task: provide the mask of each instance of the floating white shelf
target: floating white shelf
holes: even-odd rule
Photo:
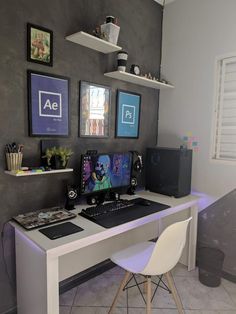
[[[101,39],[89,34],[82,31],[75,33],[66,37],[66,40],[79,44],[86,47],[103,53],[106,54],[122,50],[122,48],[111,43]]]
[[[103,74],[106,76],[111,78],[120,80],[135,84],[145,86],[150,88],[159,89],[167,89],[174,88],[174,86],[172,85],[163,83],[153,80],[143,77],[139,76],[129,73],[121,71],[113,71],[115,72],[110,72]]]
[[[25,171],[24,173],[19,173],[12,171],[5,171],[6,174],[17,177],[29,176],[42,175],[58,174],[60,173],[73,172],[73,169],[71,168],[67,168],[65,169],[60,169],[47,171],[39,172],[30,172]]]

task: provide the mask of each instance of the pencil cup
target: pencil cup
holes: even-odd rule
[[[6,153],[6,155],[7,167],[8,171],[13,171],[20,170],[22,163],[23,154],[20,152],[18,153]]]

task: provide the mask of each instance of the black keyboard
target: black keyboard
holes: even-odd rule
[[[121,200],[116,202],[112,202],[95,206],[90,207],[82,210],[82,212],[78,215],[80,215],[106,228],[110,228],[133,220],[138,219],[143,217],[166,209],[170,207],[170,206],[163,204],[151,201],[148,202],[148,207],[145,203],[143,198],[137,198],[132,200]]]
[[[86,216],[91,218],[101,216],[103,216],[109,213],[121,210],[132,206],[136,204],[135,203],[134,201],[124,200],[118,200],[120,201],[112,202],[108,203],[90,207],[82,210],[82,213]]]

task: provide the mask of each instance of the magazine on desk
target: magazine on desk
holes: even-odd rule
[[[63,208],[58,207],[54,207],[52,208],[48,208],[40,210],[29,212],[24,214],[20,214],[11,218],[14,220],[27,230],[31,230],[40,227],[55,223],[74,218],[76,216],[75,214],[68,211]]]

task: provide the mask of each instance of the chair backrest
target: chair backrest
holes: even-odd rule
[[[162,233],[158,239],[156,243],[155,247],[149,260],[147,264],[141,274],[148,275],[160,275],[165,273],[171,270],[178,262],[181,256],[184,247],[186,242],[187,229],[189,222],[192,218],[191,216],[190,218],[184,221],[178,222],[171,225],[166,228]]]

